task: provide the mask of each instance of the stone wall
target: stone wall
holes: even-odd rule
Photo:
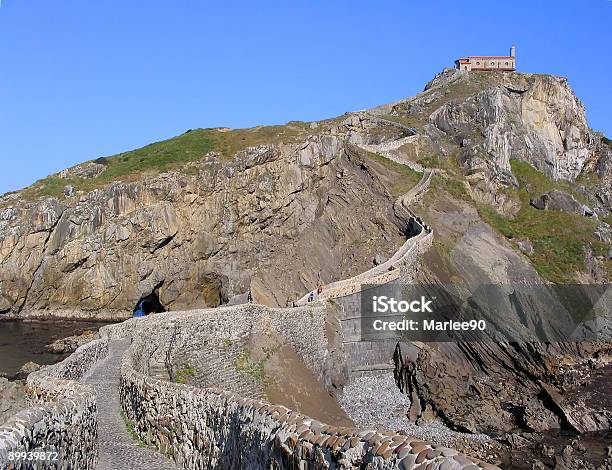
[[[322,383],[326,384],[330,382],[330,370],[334,369],[326,332],[331,306],[319,304],[298,308],[274,308],[251,304],[243,304],[235,306],[212,309],[181,312],[170,312],[134,319],[100,328],[101,335],[110,339],[129,338],[141,345],[138,353],[148,359],[141,362],[144,368],[140,372],[150,375],[150,358],[155,362],[163,361],[167,367],[176,362],[182,351],[213,350],[209,346],[213,344],[234,343],[243,340],[256,330],[263,332],[268,330],[282,334],[283,340],[295,350],[307,366]],[[222,386],[227,389],[240,389],[240,382],[233,380],[222,382]],[[230,353],[223,368],[233,367]],[[221,366],[218,357],[213,359]]]
[[[106,355],[108,350],[108,343],[106,339],[99,339],[83,345],[62,362],[42,369],[29,375],[27,382],[27,389],[32,407],[20,412],[0,428],[0,468],[26,469],[53,468],[62,469],[71,468],[88,470],[94,468],[97,460],[97,408],[94,394],[90,386],[78,382],[95,362]],[[57,452],[57,460],[20,461],[16,462],[9,460],[10,453],[18,451],[35,452]]]
[[[304,305],[314,300],[323,300],[344,297],[359,293],[363,284],[383,284],[400,279],[406,283],[412,273],[418,268],[420,255],[430,247],[433,237],[433,230],[411,211],[409,206],[421,200],[428,189],[434,172],[427,170],[417,185],[401,196],[394,202],[394,210],[396,214],[405,216],[408,221],[406,229],[408,237],[404,244],[387,260],[383,263],[353,277],[334,282],[326,286],[320,294],[315,290],[306,294],[297,301],[297,305]]]
[[[243,358],[244,352],[248,346],[246,341],[238,341],[232,342],[219,339],[215,341],[206,341],[197,349],[186,347],[181,347],[171,353],[171,376],[175,378],[185,365],[191,366],[191,375],[185,378],[191,383],[206,387],[217,387],[233,392],[239,392],[241,396],[251,398],[258,398],[264,395],[263,385],[253,377],[236,369],[235,364]]]
[[[282,406],[274,405],[262,399],[241,397],[239,393],[212,387],[201,388],[155,379],[147,375],[150,360],[171,344],[181,347],[188,338],[195,345],[213,336],[224,338],[241,337],[250,328],[268,323],[271,328],[286,332],[286,340],[294,347],[317,376],[325,378],[330,356],[325,330],[326,309],[320,305],[289,309],[272,309],[260,306],[243,305],[221,309],[161,314],[104,327],[101,335],[111,338],[131,337],[133,342],[123,357],[121,373],[121,402],[126,415],[134,424],[134,429],[146,443],[155,447],[186,469],[226,469],[361,468],[376,469],[409,468],[422,464],[432,469],[494,468],[450,449],[434,446],[408,436],[368,429],[342,428],[322,423]]]

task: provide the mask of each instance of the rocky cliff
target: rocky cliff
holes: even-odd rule
[[[570,279],[609,280],[610,208],[611,142],[588,128],[583,107],[563,78],[515,73],[469,73],[447,70],[430,82],[423,93],[406,100],[320,122],[237,130],[201,129],[130,152],[78,165],[0,199],[0,311],[9,316],[40,315],[103,317],[126,317],[141,297],[155,293],[168,309],[204,307],[239,301],[249,293],[260,303],[282,307],[317,285],[349,277],[384,261],[403,242],[402,225],[391,208],[395,197],[417,183],[424,168],[434,168],[436,191],[425,204],[434,220],[446,225],[467,209],[480,227],[472,240],[457,237],[456,228],[444,228],[435,253],[460,256],[471,256],[489,278],[503,283],[505,276],[495,276],[473,245],[482,237],[496,239],[485,256],[519,263],[534,274],[556,281]],[[563,191],[588,209],[589,215],[546,209],[537,212],[540,218],[570,218],[557,235],[558,246],[545,245],[535,230],[526,234],[524,219],[539,210],[528,203],[551,189]],[[544,251],[552,249],[575,260],[558,272]],[[520,246],[531,246],[532,253],[522,254]],[[581,226],[577,240],[573,224]]]
[[[43,312],[68,316],[129,314],[139,298],[156,290],[167,309],[218,305],[250,290],[258,302],[284,306],[289,296],[313,288],[319,276],[326,280],[372,266],[374,256],[385,256],[402,242],[401,225],[393,213],[394,184],[411,184],[411,175],[400,174],[349,143],[353,132],[366,141],[402,137],[407,130],[397,124],[378,126],[376,118],[363,121],[350,117],[337,123],[322,124],[321,129],[296,143],[259,145],[246,148],[229,158],[211,151],[181,169],[157,174],[143,174],[133,181],[123,178],[86,192],[66,183],[66,196],[27,199],[18,192],[4,197],[1,215],[0,257],[2,269],[0,310],[12,313]],[[65,181],[91,182],[90,174]],[[77,167],[67,174],[83,171]]]

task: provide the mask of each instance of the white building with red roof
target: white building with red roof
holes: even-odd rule
[[[455,63],[456,68],[460,70],[467,70],[502,71],[512,71],[516,70],[516,49],[514,45],[510,49],[510,56],[470,56],[466,58],[461,58],[456,60]]]

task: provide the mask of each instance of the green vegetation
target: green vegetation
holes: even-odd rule
[[[520,183],[520,190],[512,190],[520,201],[521,206],[515,217],[511,219],[498,213],[490,206],[478,205],[479,213],[484,220],[510,240],[530,239],[535,251],[529,256],[535,269],[545,278],[556,283],[571,282],[576,271],[585,270],[584,257],[585,259],[584,245],[589,244],[593,247],[595,254],[603,254],[604,245],[592,236],[597,221],[579,215],[555,211],[543,211],[530,206],[530,199],[554,188],[560,188],[575,194],[564,182],[553,182],[524,162],[512,162],[512,168]],[[525,189],[527,184],[529,192]]]
[[[575,191],[573,185],[565,181],[555,181],[549,178],[541,172],[537,170],[527,162],[514,160],[511,163],[512,172],[518,180],[521,188],[526,187],[529,191],[530,198],[536,198],[553,189],[557,189],[573,195],[578,200],[586,204],[585,196]]]
[[[183,134],[160,142],[153,143],[138,149],[94,160],[107,166],[101,174],[93,178],[60,178],[56,176],[50,176],[37,182],[22,192],[23,196],[30,199],[43,196],[61,197],[65,185],[72,185],[77,190],[90,191],[117,180],[128,181],[136,180],[147,174],[154,175],[164,171],[182,169],[186,163],[199,160],[208,152],[215,151],[225,158],[231,158],[238,152],[248,147],[268,143],[272,144],[291,141],[299,137],[305,137],[311,132],[308,123],[292,122],[282,126],[262,126],[253,128],[232,130],[220,128],[198,129],[190,130]],[[187,167],[182,171],[187,174],[196,174],[198,169]]]
[[[429,155],[431,156],[426,156],[418,159],[417,162],[422,165],[428,168],[441,168],[443,167],[442,162],[442,158],[438,155]]]
[[[455,245],[453,242],[456,242],[456,240],[452,240],[444,241],[438,237],[433,239],[433,248],[438,254],[442,258],[448,259],[450,258]]]
[[[195,370],[192,365],[188,363],[184,363],[181,368],[177,370],[175,377],[175,383],[186,384],[189,378],[195,376]]]
[[[594,221],[586,219],[578,215],[554,211],[540,211],[528,205],[528,201],[524,202],[524,189],[521,193],[522,206],[517,215],[512,221],[502,216],[489,207],[479,206],[479,211],[482,218],[509,239],[528,239],[533,243],[534,253],[529,256],[534,266],[540,275],[551,281],[559,283],[572,282],[575,271],[584,270],[584,246],[588,243],[594,243],[592,236],[595,225]]]
[[[422,175],[406,166],[393,161],[381,155],[371,152],[364,152],[367,157],[383,165],[397,175],[393,182],[391,190],[394,196],[398,196],[404,193],[409,189],[417,184],[420,180]]]
[[[610,273],[612,264],[607,258],[607,245],[592,236],[598,221],[580,215],[556,211],[542,211],[531,206],[529,200],[553,189],[558,189],[569,193],[585,203],[584,196],[576,192],[569,183],[561,181],[553,181],[527,163],[519,161],[511,161],[511,167],[520,184],[520,189],[511,188],[504,190],[510,198],[517,200],[521,207],[513,218],[501,214],[489,205],[477,203],[471,198],[465,185],[465,181],[461,176],[454,177],[435,174],[432,180],[431,190],[426,195],[425,203],[429,204],[443,190],[458,200],[466,201],[476,207],[481,218],[508,239],[515,242],[522,239],[530,239],[535,251],[529,257],[534,267],[542,277],[556,283],[573,282],[576,271],[585,270],[585,246],[590,245],[595,256],[605,256],[605,269]],[[453,247],[437,240],[437,249],[441,255],[448,255]],[[603,221],[612,222],[612,217],[606,217]]]
[[[280,345],[276,345],[274,346],[261,348],[264,354],[263,358],[257,361],[253,359],[249,350],[244,350],[240,352],[234,361],[234,366],[236,370],[249,376],[262,385],[266,385],[265,366],[266,362],[270,359],[270,357],[280,349]]]
[[[265,364],[265,360],[255,361],[251,358],[251,351],[245,350],[240,352],[234,361],[234,366],[236,370],[249,376],[259,383],[264,383],[265,379],[265,374],[264,370]]]
[[[146,445],[141,439],[137,432],[136,432],[132,423],[128,418],[123,411],[120,411],[120,414],[123,420],[127,430],[133,440],[137,443],[139,447],[146,447]]]
[[[440,190],[444,190],[457,199],[471,202],[472,199],[467,190],[464,180],[460,180],[455,178],[447,177],[436,174],[432,178],[431,189],[431,193],[435,194]]]

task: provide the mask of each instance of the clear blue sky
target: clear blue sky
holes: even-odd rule
[[[181,133],[189,128],[220,126],[239,127],[286,122],[293,119],[316,120],[410,96],[421,90],[426,82],[458,56],[469,54],[505,54],[512,43],[516,43],[519,70],[564,75],[584,102],[591,126],[612,136],[612,92],[612,0],[534,1],[307,0],[302,1],[90,0],[0,0],[0,162],[0,193],[18,188],[75,163],[137,147]]]

